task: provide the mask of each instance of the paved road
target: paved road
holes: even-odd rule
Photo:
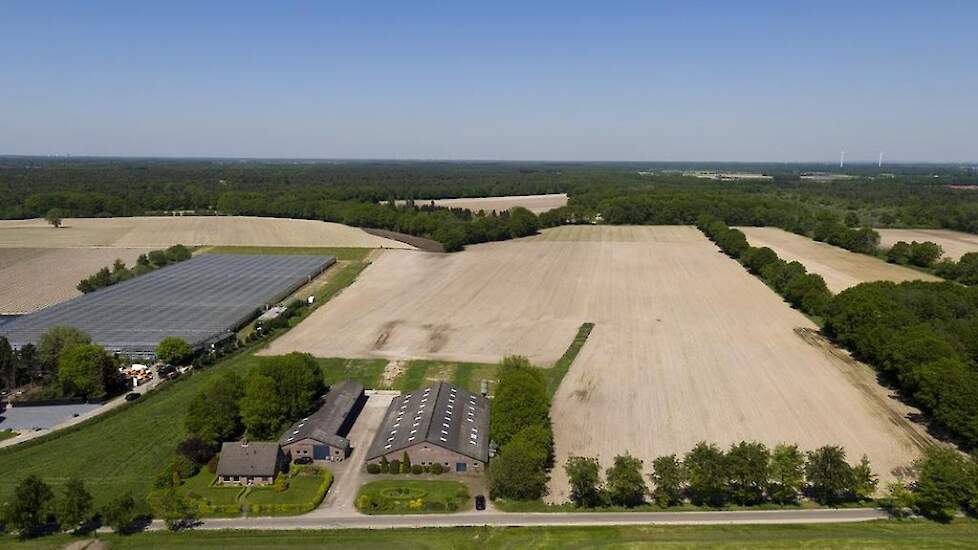
[[[234,529],[261,530],[332,529],[372,529],[395,528],[494,526],[501,527],[555,526],[644,525],[787,524],[838,523],[871,521],[890,517],[881,509],[857,508],[849,509],[738,511],[599,513],[519,513],[469,512],[453,514],[398,516],[377,516],[353,515],[341,517],[317,517],[309,516],[218,519],[205,520],[195,528],[209,530]],[[155,521],[150,529],[164,529],[162,522]]]

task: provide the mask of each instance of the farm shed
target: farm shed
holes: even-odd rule
[[[221,484],[255,485],[264,485],[273,483],[284,462],[284,457],[278,444],[274,442],[250,442],[244,440],[240,442],[227,442],[223,443],[217,470],[217,478]]]
[[[346,380],[331,387],[318,410],[309,416],[295,423],[281,436],[279,443],[284,453],[293,460],[304,457],[310,457],[314,462],[344,460],[350,452],[350,442],[346,437],[356,419],[366,400],[363,385],[356,381]]]
[[[489,457],[489,401],[484,397],[448,383],[439,382],[430,387],[396,397],[391,403],[368,451],[366,459],[368,463],[379,463],[384,456],[388,460],[401,459],[405,451],[413,464],[428,465],[439,463],[450,472],[483,472]]]
[[[18,318],[0,327],[0,332],[16,347],[29,343],[37,344],[43,334],[52,326],[70,326],[89,332],[94,342],[113,352],[136,357],[152,357],[159,342],[167,336],[181,337],[197,349],[226,338],[265,308],[283,299],[334,263],[336,258],[324,256],[253,255],[204,254],[157,270]]]

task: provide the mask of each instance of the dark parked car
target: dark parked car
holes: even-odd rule
[[[134,401],[140,398],[141,394],[135,392],[131,392],[131,393],[126,394],[125,399],[127,401]]]
[[[475,498],[475,508],[480,511],[485,510],[486,506],[486,500],[484,495],[476,495]]]
[[[299,457],[294,460],[294,464],[303,465],[311,464],[313,461],[312,457],[304,456],[303,457]]]

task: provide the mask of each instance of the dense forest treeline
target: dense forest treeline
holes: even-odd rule
[[[898,175],[884,175],[864,164],[846,170],[856,178],[819,182],[800,178],[805,171],[828,169],[825,165],[620,163],[351,162],[121,159],[73,159],[0,157],[0,218],[41,217],[53,209],[60,209],[66,217],[124,216],[180,211],[319,219],[401,232],[437,240],[453,251],[467,244],[518,237],[536,232],[536,228],[572,223],[693,224],[701,214],[710,214],[732,225],[771,225],[814,237],[831,225],[831,236],[845,236],[838,228],[854,231],[859,227],[938,227],[978,233],[978,191],[947,186],[978,184],[978,174],[970,167],[936,166],[900,166]],[[552,193],[565,192],[572,196],[569,205],[538,217],[526,212],[497,215],[428,207],[424,199]],[[715,181],[681,175],[682,169],[754,170],[773,175],[773,180]],[[393,199],[413,199],[418,206],[381,204]]]

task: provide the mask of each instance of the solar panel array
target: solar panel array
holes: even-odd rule
[[[37,342],[51,326],[70,326],[83,330],[91,335],[94,342],[111,351],[126,353],[151,353],[162,339],[169,336],[181,337],[195,348],[234,331],[257,314],[262,307],[276,303],[286,297],[335,262],[335,258],[327,256],[257,255],[204,254],[157,270],[21,317],[0,327],[0,331],[15,347]]]

